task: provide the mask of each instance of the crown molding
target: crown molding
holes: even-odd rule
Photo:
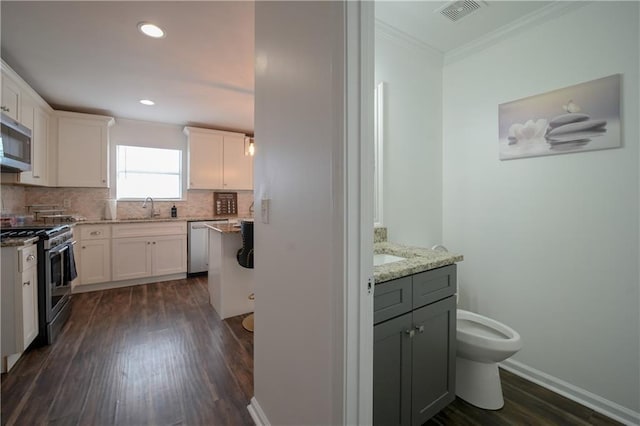
[[[556,18],[592,2],[590,1],[556,1],[550,4],[522,17],[521,18],[484,35],[473,41],[450,51],[444,54],[444,64],[448,65],[487,48],[502,40],[506,37],[514,35],[516,33],[535,26],[547,20]]]
[[[436,56],[442,61],[444,57],[444,53],[434,47],[399,29],[377,18],[375,20],[375,27],[376,35],[382,35],[389,39],[396,41],[401,41],[426,52],[427,54]]]

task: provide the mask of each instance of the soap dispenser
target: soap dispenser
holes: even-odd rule
[[[177,218],[177,209],[175,205],[175,203],[171,208],[171,212],[170,214],[172,218]]]

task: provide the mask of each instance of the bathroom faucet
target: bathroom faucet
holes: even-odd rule
[[[146,208],[147,204],[147,201],[151,201],[151,209],[149,217],[152,218],[160,215],[159,214],[155,212],[154,203],[153,199],[150,197],[146,197],[143,203],[142,208]]]

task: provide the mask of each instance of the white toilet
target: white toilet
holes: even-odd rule
[[[465,310],[457,309],[457,316],[456,395],[475,406],[485,409],[496,410],[502,408],[504,403],[498,367],[498,363],[510,357],[522,348],[521,337],[517,332],[503,324],[489,318]]]

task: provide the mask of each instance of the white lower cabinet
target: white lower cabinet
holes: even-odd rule
[[[99,225],[78,225],[74,232],[79,242],[76,246],[81,249],[75,250],[76,256],[76,264],[78,271],[79,278],[76,285],[86,285],[107,282],[111,281],[111,225]]]
[[[147,277],[152,275],[151,260],[151,242],[149,237],[129,237],[127,238],[119,238],[113,239],[112,244],[113,261],[112,268],[112,276],[114,281],[133,279]]]
[[[112,225],[112,277],[113,281],[186,273],[187,269],[187,227],[185,221],[179,222],[156,222],[140,224],[132,224]]]
[[[2,280],[1,285],[2,315],[1,328],[2,340],[2,372],[9,371],[24,351],[38,335],[38,293],[37,270],[37,249],[36,245],[15,247],[2,247]]]
[[[187,235],[186,221],[178,222],[158,222],[110,225],[79,225],[80,243],[79,265],[80,285],[117,282],[186,273],[187,269]]]
[[[153,276],[174,274],[186,272],[187,268],[187,235],[172,235],[170,236],[161,236],[155,237],[152,243],[151,257],[152,271]]]
[[[79,285],[85,285],[111,281],[111,240],[101,239],[103,240],[93,240],[81,241],[80,246],[81,249],[79,259]]]

